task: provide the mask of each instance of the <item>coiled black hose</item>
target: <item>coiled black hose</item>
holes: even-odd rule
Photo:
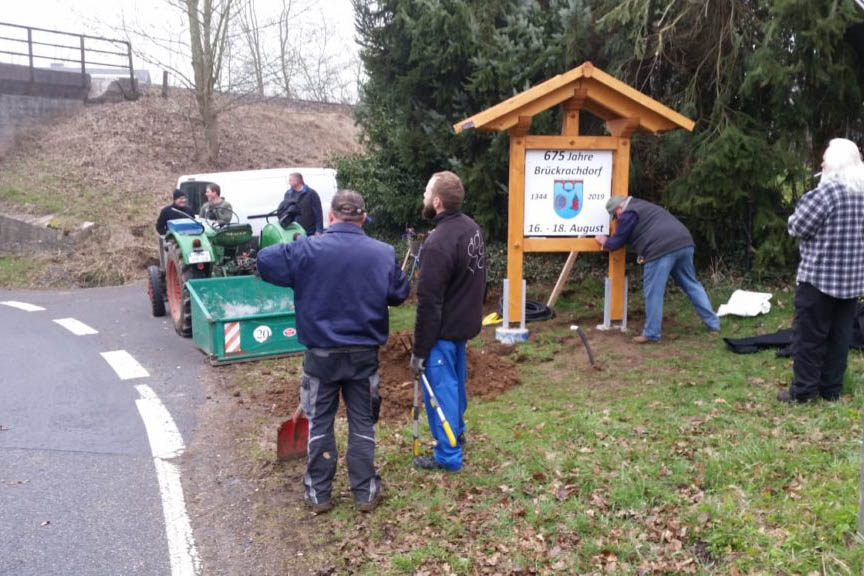
[[[554,310],[542,303],[534,300],[526,299],[525,308],[525,316],[526,322],[544,321],[553,318],[555,315]],[[503,301],[499,303],[499,315],[503,316]]]

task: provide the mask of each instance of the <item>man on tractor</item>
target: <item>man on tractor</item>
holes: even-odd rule
[[[187,198],[185,193],[179,189],[175,189],[173,193],[173,203],[162,208],[158,217],[155,227],[159,236],[164,236],[167,231],[167,221],[183,218],[193,218],[194,214],[193,210],[187,206]]]
[[[347,464],[351,490],[358,510],[369,513],[382,499],[381,479],[374,465],[375,430],[380,400],[378,393],[378,347],[387,342],[389,330],[389,306],[399,305],[407,298],[410,288],[408,280],[397,264],[393,247],[366,236],[362,227],[366,218],[365,203],[360,194],[350,190],[339,190],[333,198],[328,218],[330,225],[323,235],[301,238],[292,243],[269,246],[258,252],[257,268],[264,282],[294,288],[298,339],[306,347],[301,380],[301,405],[309,420],[308,463],[303,481],[306,502],[316,514],[332,509],[331,491],[338,458],[334,426],[341,390],[348,418]]]
[[[230,224],[233,214],[232,205],[221,198],[221,189],[217,183],[210,183],[206,185],[205,194],[207,201],[201,208],[199,215],[204,218],[216,222],[221,225],[226,225]]]

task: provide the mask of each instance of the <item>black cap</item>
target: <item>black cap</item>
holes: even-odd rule
[[[179,189],[175,189],[173,192],[173,199],[175,200],[179,198],[180,197],[186,197],[186,193]]]

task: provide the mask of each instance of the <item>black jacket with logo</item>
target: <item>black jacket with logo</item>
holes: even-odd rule
[[[172,203],[162,208],[159,215],[155,226],[158,234],[165,235],[167,231],[167,221],[183,218],[194,218],[194,212],[190,207],[186,206],[180,207],[176,206]]]
[[[440,213],[434,220],[436,226],[423,245],[420,254],[420,273],[417,289],[417,310],[414,340],[414,355],[426,359],[437,340],[467,340],[477,335],[481,328],[486,280],[485,243],[480,228],[471,218],[457,211]]]

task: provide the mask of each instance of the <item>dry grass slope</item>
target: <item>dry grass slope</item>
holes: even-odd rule
[[[358,132],[349,108],[269,101],[233,107],[223,114],[220,129],[222,151],[218,166],[209,166],[198,159],[203,145],[200,128],[189,118],[194,118],[193,100],[188,92],[179,90],[166,99],[150,92],[136,102],[88,106],[83,112],[34,129],[22,136],[14,150],[0,160],[0,211],[58,215],[58,222],[72,223],[87,220],[97,222],[99,231],[72,253],[35,254],[31,256],[39,272],[32,279],[39,286],[88,286],[124,283],[143,276],[146,266],[157,257],[154,224],[158,209],[167,202],[179,174],[296,166],[323,166],[330,157],[358,151]]]

